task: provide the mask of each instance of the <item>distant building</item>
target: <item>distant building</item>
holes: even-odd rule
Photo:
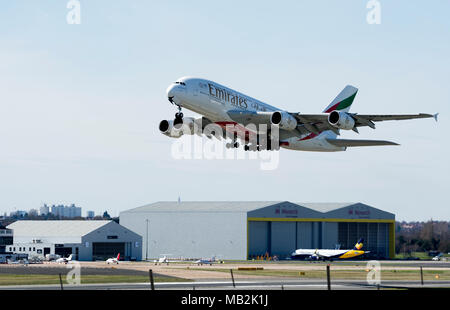
[[[120,225],[113,221],[53,220],[42,221],[26,220],[20,220],[8,225],[5,234],[12,238],[5,247],[7,252],[19,254],[26,254],[30,257],[39,257],[44,258],[46,254],[57,254],[63,257],[67,257],[71,254],[73,254],[74,259],[82,261],[97,260],[105,260],[111,257],[115,257],[120,253],[124,260],[141,260],[142,256],[142,237],[130,230]]]
[[[7,228],[1,225],[0,226],[0,253],[5,253],[6,247],[7,245],[11,245],[13,242],[13,232],[11,229],[7,229]]]
[[[50,210],[48,206],[45,203],[41,208],[40,206],[39,214],[42,215],[46,215],[48,214]]]
[[[18,210],[19,211],[14,211],[10,213],[10,216],[13,217],[24,217],[27,213],[26,211]]]
[[[38,210],[36,209],[30,209],[28,213],[28,216],[37,216],[38,214]]]
[[[62,205],[52,205],[50,211],[50,213],[56,216],[61,217],[63,216],[64,210],[63,212],[64,206]]]
[[[94,218],[95,216],[95,212],[93,211],[87,211],[87,218]]]
[[[73,204],[69,206],[59,205],[53,205],[52,204],[50,213],[58,217],[70,218],[81,217],[81,207],[77,207]]]

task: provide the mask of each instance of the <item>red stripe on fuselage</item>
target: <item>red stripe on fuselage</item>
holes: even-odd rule
[[[220,121],[222,122],[215,122],[215,124],[219,125],[219,126],[227,131],[232,133],[236,132],[239,138],[249,140],[250,135],[252,135],[252,137],[256,137],[256,132],[254,132],[250,130],[244,126],[238,123],[234,122]]]
[[[317,134],[313,133],[312,133],[307,136],[303,138],[299,139],[298,140],[298,141],[302,141],[312,139],[318,136]]]

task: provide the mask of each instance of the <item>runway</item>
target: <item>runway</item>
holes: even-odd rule
[[[234,287],[232,282],[228,281],[206,281],[184,282],[165,282],[155,283],[155,290],[328,290],[327,282],[323,280],[284,280],[236,281]],[[403,289],[414,288],[450,288],[450,281],[431,281],[427,282],[422,285],[420,281],[385,281],[381,283],[379,287],[373,285],[369,285],[366,281],[343,280],[331,281],[331,290],[371,290],[393,288]],[[151,290],[150,283],[108,283],[106,284],[92,284],[70,285],[63,285],[63,290]],[[18,286],[7,286],[1,287],[1,290],[61,290],[60,285],[22,285]]]
[[[366,280],[368,273],[367,261],[307,262],[290,261],[276,262],[263,262],[235,261],[222,264],[205,265],[201,266],[187,262],[174,262],[167,264],[158,264],[147,262],[125,262],[112,266],[108,265],[103,262],[80,262],[80,273],[83,284],[79,285],[69,285],[66,281],[66,274],[71,270],[71,266],[51,263],[24,266],[16,265],[0,265],[0,279],[11,279],[12,283],[3,280],[0,290],[61,290],[61,286],[58,280],[58,275],[62,274],[63,290],[150,290],[149,269],[154,273],[156,290],[313,290],[328,290],[326,279],[326,265],[331,264],[331,290],[373,290],[379,288],[369,284]],[[381,282],[380,289],[397,288],[450,288],[450,262],[418,261],[380,261],[381,267]],[[249,269],[258,267],[262,270],[242,271],[243,266]],[[421,271],[423,267],[424,286],[421,282]],[[43,283],[36,286],[32,279]],[[234,274],[229,274],[232,269]],[[21,283],[18,279],[24,279]],[[233,287],[233,278],[235,282]]]

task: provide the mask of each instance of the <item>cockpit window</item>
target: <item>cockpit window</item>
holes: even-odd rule
[[[176,83],[175,81],[175,84],[179,84],[185,86],[187,85],[183,82],[181,82],[177,81]]]

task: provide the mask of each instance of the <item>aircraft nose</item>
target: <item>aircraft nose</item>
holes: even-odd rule
[[[176,91],[176,86],[178,86],[173,84],[169,86],[166,91],[168,98],[172,97],[174,96]]]
[[[179,97],[180,93],[180,86],[176,84],[171,84],[167,89],[167,94],[168,100],[172,103],[174,103],[174,100],[175,96]]]

